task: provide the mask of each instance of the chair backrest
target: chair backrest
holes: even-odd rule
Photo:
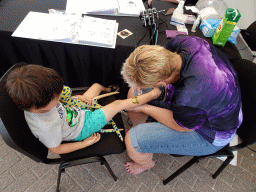
[[[250,48],[251,50],[256,51],[256,21],[255,21],[245,30],[241,30],[241,33],[244,39]]]
[[[234,63],[233,61],[233,65],[237,73],[240,86],[241,90],[242,102],[243,117],[243,121],[242,125],[238,129],[237,133],[242,140],[245,144],[245,145],[249,145],[255,143],[256,141],[256,110],[255,112],[256,106],[256,64],[248,60],[242,59],[235,61]]]
[[[33,135],[28,126],[25,119],[23,110],[17,107],[8,94],[5,87],[7,75],[14,69],[21,66],[28,65],[25,63],[20,63],[13,66],[4,74],[0,80],[0,117],[2,121],[4,126],[0,126],[0,133],[7,145],[16,150],[28,156],[38,162],[47,162],[48,149]]]

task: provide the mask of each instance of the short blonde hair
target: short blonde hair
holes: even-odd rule
[[[134,50],[126,60],[122,67],[121,72],[123,77],[126,82],[131,87],[154,87],[159,81],[164,80],[170,77],[172,73],[176,70],[177,62],[177,58],[178,54],[170,51],[158,45],[142,45]]]

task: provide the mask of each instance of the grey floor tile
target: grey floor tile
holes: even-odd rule
[[[146,185],[142,184],[137,191],[138,192],[145,192],[152,191],[152,189],[149,189]]]
[[[70,175],[66,173],[67,174],[62,174],[61,179],[60,188],[59,186],[60,190],[61,191],[68,191],[74,187],[76,185],[77,185],[73,179]]]
[[[8,155],[12,152],[15,151],[7,145],[6,144],[2,144],[0,147],[0,155],[1,159],[2,159]]]
[[[215,184],[216,183],[216,179],[214,179],[213,180],[212,175],[209,170],[205,169],[203,166],[199,165],[199,163],[195,164],[194,164],[190,169],[192,173],[193,173],[201,179],[209,186],[212,188]]]
[[[10,153],[4,157],[2,159],[1,157],[0,164],[0,174],[1,174],[6,171],[8,170],[14,165],[22,159],[16,154],[18,153],[14,152],[16,151],[10,150]]]
[[[197,176],[188,169],[186,170],[178,176],[181,179],[187,184],[192,187],[193,187],[193,186],[198,178]],[[187,162],[190,158],[185,161],[183,161],[183,164],[177,162],[177,160],[173,161],[173,162],[170,168],[168,169],[173,173]]]
[[[125,174],[114,183],[113,187],[109,190],[110,192],[125,191],[136,191],[142,184],[143,183],[134,176],[130,174],[127,173]]]
[[[35,166],[32,167],[32,171],[39,177],[41,177],[43,175],[52,168],[54,167],[54,165],[50,165],[42,163],[36,163]]]
[[[171,188],[167,185],[163,185],[162,182],[159,182],[154,189],[153,192],[173,192],[172,188],[174,187],[172,185]]]
[[[240,166],[244,169],[251,173],[251,174],[256,175],[256,167],[255,163],[254,163],[250,160],[248,158],[244,157],[242,160],[241,164]]]
[[[214,187],[214,189],[218,192],[236,192],[234,190],[220,179],[217,179],[217,181]]]
[[[132,161],[131,160],[127,154],[126,151],[120,154],[115,155],[118,160],[123,164],[128,161]]]
[[[113,164],[112,164],[111,168],[112,170],[118,179],[119,178],[123,176],[123,175],[127,173],[127,172],[125,168],[124,164],[123,164],[118,160]],[[108,172],[107,174],[109,174]]]
[[[154,189],[155,186],[161,181],[159,177],[154,174],[152,174],[152,172],[148,170],[146,170],[146,171],[140,174],[136,175],[136,178],[144,184],[150,189]]]
[[[235,172],[231,173],[231,172],[227,170],[229,169],[225,169],[220,173],[221,174],[217,177],[223,180],[224,182],[230,186],[232,185],[234,180],[236,176]],[[214,174],[221,165],[224,162],[220,160],[213,160],[215,161],[210,161],[212,162],[208,164],[206,168],[213,174]]]
[[[37,181],[38,178],[36,176],[32,171],[29,171],[25,173],[21,176],[4,191],[5,192],[23,192],[28,188],[36,181]]]
[[[18,178],[26,172],[32,169],[33,166],[37,164],[35,161],[28,157],[24,157],[23,159],[10,168],[11,173],[13,174],[15,178]]]
[[[192,189],[197,192],[216,192],[215,190],[210,187],[201,179],[197,179],[197,180],[193,188]]]
[[[2,137],[0,135],[0,146],[4,144],[5,144],[5,143]],[[4,125],[1,125],[1,119],[0,121],[0,127]]]
[[[109,156],[104,156],[109,165],[112,166],[116,161],[117,160],[115,156],[113,155],[107,155]]]
[[[48,190],[55,184],[57,179],[57,175],[55,171],[51,169],[52,170],[50,170],[43,175],[27,189],[26,192],[44,192]]]
[[[239,150],[240,153],[251,161],[256,164],[256,153],[253,152],[247,148],[242,148],[244,149]]]
[[[67,192],[84,192],[84,191],[80,186],[76,185],[75,185]]]
[[[89,191],[97,182],[96,180],[89,171],[86,170],[83,166],[79,165],[80,166],[71,167],[73,168],[66,169],[66,171],[75,182],[76,183],[85,191]]]
[[[56,192],[56,185],[54,185],[50,187],[46,192]]]
[[[170,176],[172,173],[170,170],[158,161],[156,161],[155,166],[149,170],[159,177],[162,181],[163,180]]]
[[[171,155],[167,154],[154,154],[154,160],[159,163],[166,167],[167,168],[169,168],[172,163],[174,160],[174,159]]]
[[[106,192],[109,191],[105,189],[100,183],[96,183],[90,190],[89,192]],[[75,190],[74,192],[76,192]]]
[[[253,191],[256,191],[256,176],[253,176],[253,177],[251,181],[250,186],[252,187]]]
[[[236,177],[234,182],[233,183],[232,188],[235,190],[233,191],[240,192],[255,192],[251,186],[239,179],[239,177]]]
[[[10,171],[5,171],[4,173],[0,175],[0,191],[3,191],[10,185],[14,182],[15,182],[15,178],[11,175]]]
[[[180,180],[176,183],[176,184],[173,189],[174,192],[193,192],[193,191],[187,184]]]
[[[110,174],[105,166],[100,164],[101,163],[95,163],[91,164],[87,164],[82,166],[89,172],[92,177],[93,178],[99,182],[108,190],[113,186],[115,182],[113,178]]]

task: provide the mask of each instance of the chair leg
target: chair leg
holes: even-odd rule
[[[198,161],[199,157],[193,157],[193,158],[179,169],[174,173],[162,182],[164,183],[162,184],[166,185],[168,183],[183,172],[194,164]]]
[[[217,177],[224,169],[232,160],[234,158],[234,154],[233,156],[227,156],[227,158],[223,163],[213,175],[212,174],[213,179],[216,179]]]
[[[65,173],[65,168],[62,167],[62,164],[60,164],[57,178],[57,185],[56,192],[59,192],[59,188],[61,177],[61,175],[64,171]]]
[[[116,180],[117,182],[117,178],[110,167],[110,166],[104,157],[102,158],[105,160],[101,161],[101,164],[104,164],[113,178],[115,182]]]

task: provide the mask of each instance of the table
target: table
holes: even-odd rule
[[[89,86],[96,82],[106,86],[117,83],[125,89],[119,97],[125,98],[128,88],[123,82],[120,72],[122,64],[125,60],[136,47],[139,40],[145,35],[140,44],[149,44],[149,33],[138,18],[134,17],[98,16],[98,17],[117,20],[119,24],[118,31],[125,29],[129,29],[134,34],[125,39],[117,36],[117,41],[115,49],[72,44],[39,40],[11,37],[11,35],[26,16],[29,11],[43,12],[47,13],[49,8],[65,10],[66,4],[66,0],[62,1],[50,1],[34,0],[32,4],[30,0],[17,1],[19,0],[10,1],[3,0],[0,5],[0,16],[1,20],[0,25],[0,57],[1,63],[0,67],[3,72],[7,71],[11,66],[18,62],[32,63],[55,69],[63,78],[66,85],[72,87]]]
[[[0,59],[1,63],[0,68],[2,73],[6,71],[13,65],[18,62],[32,63],[55,69],[63,78],[66,85],[72,87],[89,86],[96,82],[106,86],[118,83],[122,89],[121,98],[126,98],[126,94],[128,90],[128,86],[124,83],[120,74],[121,66],[125,60],[136,47],[139,40],[145,35],[140,44],[149,44],[150,40],[150,35],[147,29],[142,25],[142,21],[135,17],[122,17],[100,16],[109,19],[116,19],[119,24],[118,32],[124,29],[128,29],[134,33],[124,40],[117,35],[117,43],[115,49],[96,47],[39,40],[11,37],[12,32],[14,31],[25,17],[29,11],[48,12],[49,8],[64,10],[66,6],[66,0],[61,1],[57,0],[50,1],[36,0],[32,1],[28,0],[2,0],[0,4]],[[224,48],[218,46],[228,57],[232,62],[241,56],[235,46],[231,43],[227,43]],[[158,9],[156,10],[166,9],[169,7],[177,7],[173,3],[153,1],[157,4],[152,5]],[[211,43],[211,38],[205,38],[198,27],[196,33],[191,33],[191,25],[186,25],[189,31],[189,35],[193,35],[201,37]],[[165,38],[165,33],[159,33],[158,44],[165,47],[169,40]],[[169,24],[171,17],[166,17],[168,28],[176,31],[176,27]],[[159,31],[163,31],[167,29],[165,25],[160,25]]]
[[[224,53],[226,53],[225,54],[231,62],[231,63],[239,59],[241,59],[241,56],[236,46],[230,42],[228,41],[224,47],[214,45],[215,48],[218,49]],[[192,25],[186,24],[186,28],[188,29],[188,35],[191,36],[196,36],[205,39],[208,43],[212,45],[212,38],[204,37],[204,36],[201,30],[200,30],[198,26],[195,33],[191,32]],[[169,8],[172,8],[176,6],[172,3],[166,2],[153,1],[153,5],[151,5],[157,9],[157,10],[161,10]],[[158,45],[164,46],[168,43],[168,39],[166,39],[165,33],[160,33],[158,39]],[[166,17],[166,22],[170,30],[176,30],[176,26],[170,25],[171,17],[170,15]],[[162,24],[159,28],[159,31],[163,31],[167,29],[167,27],[166,26]],[[193,13],[190,11],[186,11],[185,9],[184,13],[187,14],[189,14]]]

